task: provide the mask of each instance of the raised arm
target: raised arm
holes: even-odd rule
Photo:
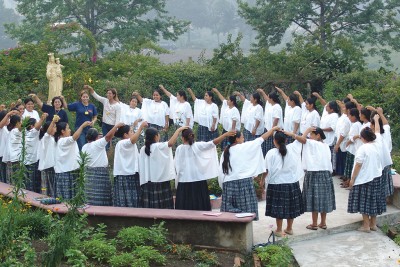
[[[123,124],[125,123],[120,122],[113,126],[113,128],[106,134],[105,139],[107,142],[107,143],[111,141],[115,134],[115,133],[118,129],[119,128],[125,125]]]
[[[164,86],[160,84],[159,87],[167,96],[168,97],[170,97],[172,95]]]
[[[8,124],[9,118],[13,115],[18,115],[19,113],[19,111],[15,110],[11,110],[13,111],[8,112],[5,117],[1,120],[0,125],[0,129],[1,129]]]
[[[139,102],[142,103],[143,102],[143,98],[142,97],[139,93],[135,91],[135,92],[132,93],[132,96],[136,97]]]
[[[191,97],[193,101],[197,101],[195,100],[197,99],[194,93],[191,88],[187,88],[187,90]]]
[[[375,125],[375,134],[376,134],[380,133],[380,129],[379,118],[380,118],[379,114],[375,114],[373,118]]]
[[[304,100],[302,96],[299,91],[297,91],[297,90],[293,92],[294,94],[298,96],[300,103],[300,104],[304,103]]]
[[[92,125],[92,122],[90,121],[85,121],[75,132],[72,136],[73,140],[75,140],[76,141],[79,137],[85,127]]]
[[[84,87],[83,88],[89,91],[92,96],[98,101],[104,104],[104,103],[106,99],[105,97],[102,97],[98,95],[92,87],[88,85],[84,85]]]
[[[221,94],[217,88],[212,88],[212,92],[213,92],[218,96],[221,101],[224,101],[225,99],[225,97]]]
[[[65,109],[67,109],[68,104],[67,103],[64,96],[62,94],[60,97],[62,101],[62,107]]]
[[[53,116],[53,118],[48,128],[47,133],[49,135],[53,136],[54,134],[52,130],[53,129],[56,127],[56,123],[59,121],[59,117],[57,116]]]
[[[174,132],[174,133],[172,137],[170,138],[168,142],[168,146],[171,147],[175,144],[178,138],[180,133],[184,130],[189,128],[189,126],[183,126],[179,128]]]
[[[316,129],[312,127],[311,127],[307,129],[306,130],[302,136],[296,134],[292,132],[284,131],[284,134],[291,137],[295,140],[296,140],[301,143],[304,144],[307,142],[307,135],[314,130]]]
[[[314,96],[318,99],[322,106],[325,106],[327,103],[328,102],[324,99],[322,97],[318,92],[313,92],[312,95]]]
[[[238,97],[239,97],[242,102],[245,102],[246,99],[244,95],[243,95],[239,92],[238,91],[234,91],[233,94],[234,95]]]
[[[261,94],[265,101],[267,102],[269,99],[268,95],[266,94],[262,88],[258,88],[256,91]]]
[[[379,106],[376,110],[380,117],[382,121],[383,125],[389,125],[387,118],[384,116],[383,109],[380,107]]]
[[[220,144],[226,137],[232,136],[236,135],[236,131],[230,131],[226,132],[213,140],[213,143],[216,145]]]
[[[134,144],[136,143],[139,138],[141,133],[144,128],[148,126],[147,122],[146,121],[142,123],[139,128],[138,131],[135,132],[130,139],[131,143]]]
[[[36,122],[34,128],[38,131],[39,131],[43,123],[46,119],[48,115],[47,113],[43,113],[39,121]]]
[[[288,98],[288,97],[283,90],[284,89],[278,88],[280,87],[275,86],[275,88],[277,91],[286,102]]]
[[[262,135],[260,136],[265,140],[269,138],[269,137],[273,135],[274,132],[280,130],[280,127],[276,126],[272,128]]]
[[[43,106],[43,103],[36,94],[29,94],[29,98],[30,96],[36,103],[40,108],[40,110]]]

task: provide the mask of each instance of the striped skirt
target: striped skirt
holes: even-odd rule
[[[206,179],[205,181],[187,182],[184,183],[180,182],[178,184],[176,195],[175,209],[186,210],[193,210],[210,211],[211,209],[210,199],[208,187]]]
[[[299,216],[304,213],[302,195],[300,188],[299,181],[294,183],[286,184],[268,184],[266,198],[266,210],[265,215],[275,218],[282,219],[293,219]]]
[[[148,128],[154,128],[158,130],[160,135],[160,142],[164,142],[168,141],[168,132],[164,132],[163,130],[164,128],[163,126],[155,125],[157,124],[148,123]],[[143,144],[144,146],[144,143]]]
[[[143,208],[147,208],[168,209],[174,209],[173,196],[170,181],[163,182],[156,183],[152,182],[149,182],[141,186],[143,195],[142,199],[142,203]]]
[[[259,137],[262,135],[252,135],[252,133],[246,129],[243,129],[243,134],[245,142],[254,140]]]
[[[121,207],[137,207],[135,208],[141,207],[141,199],[142,195],[141,192],[139,174],[135,173],[134,175],[118,175],[114,177],[113,190],[113,202],[114,206]]]
[[[57,194],[56,193],[55,172],[53,167],[46,169],[41,171],[41,193],[44,195],[50,196],[51,197],[56,198]]]
[[[387,165],[389,166],[385,166],[382,172],[382,180],[384,193],[383,193],[385,198],[389,196],[393,195],[394,191],[393,178],[392,179],[391,169],[391,165]]]
[[[61,173],[55,173],[56,189],[56,191],[57,197],[61,198],[61,201],[69,200],[75,197],[76,193],[76,180],[78,176],[78,169],[73,171]]]
[[[275,147],[273,141],[273,136],[268,137],[263,143],[262,146],[263,155],[265,158],[266,153],[268,153],[268,151]]]
[[[386,201],[383,201],[382,195],[381,178],[382,177],[378,177],[369,182],[353,186],[349,194],[348,203],[348,213],[356,213],[365,214],[371,216],[376,216],[381,214],[386,211]]]
[[[25,179],[24,184],[25,182],[25,188],[30,191],[36,192],[37,193],[41,193],[41,174],[39,170],[38,169],[38,162],[35,163],[27,165],[25,165],[27,171],[25,174]]]
[[[334,146],[335,146],[337,142],[337,138],[335,136],[333,143],[330,147],[331,155],[331,159],[333,171],[337,172],[336,171],[336,152],[334,150]]]
[[[253,178],[246,178],[232,181],[228,181],[223,183],[223,189],[222,198],[221,211],[227,212],[240,213],[255,213],[256,216],[255,220],[258,220],[258,202],[253,183]]]
[[[344,171],[346,159],[347,152],[342,152],[340,148],[336,154],[336,174],[341,176],[344,175]]]
[[[212,140],[218,137],[219,135],[218,130],[213,131],[209,131],[208,127],[202,126],[203,125],[198,125],[197,134],[197,141],[202,141],[207,142]]]
[[[112,206],[112,189],[109,171],[108,167],[88,167],[86,170],[85,191],[86,197],[86,202],[91,205],[98,206]]]
[[[322,212],[327,213],[331,212],[336,209],[334,188],[331,173],[328,171],[306,171],[304,179],[302,196],[303,200],[304,212]]]
[[[221,148],[221,151],[224,151],[225,148],[228,144],[228,138],[224,138],[220,144]],[[227,132],[224,128],[221,135],[225,134]]]
[[[355,155],[354,155],[349,152],[347,152],[345,164],[344,175],[347,179],[350,179],[351,177],[353,167],[355,158]]]

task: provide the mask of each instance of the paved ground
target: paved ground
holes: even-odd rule
[[[361,214],[351,214],[347,213],[347,203],[349,191],[344,189],[340,188],[340,180],[334,176],[335,193],[336,197],[336,210],[327,215],[327,230],[319,229],[316,231],[306,229],[306,226],[311,223],[311,213],[306,213],[295,219],[293,228],[294,232],[294,236],[287,236],[289,243],[300,266],[400,266],[396,260],[400,260],[400,247],[379,231],[370,234],[355,231],[361,225]],[[259,202],[259,214],[260,220],[253,223],[253,232],[254,244],[267,242],[266,241],[271,231],[276,228],[275,219],[265,216],[265,201]],[[386,213],[378,217],[378,225],[400,221],[400,210],[393,206],[389,205]],[[285,228],[286,222],[283,223]]]

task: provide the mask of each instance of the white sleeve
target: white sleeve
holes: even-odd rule
[[[95,92],[91,95],[96,99],[96,100],[100,102],[104,105],[106,103],[107,99],[107,98],[100,96]]]

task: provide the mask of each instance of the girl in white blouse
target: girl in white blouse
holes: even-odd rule
[[[1,143],[1,151],[0,152],[2,156],[1,160],[2,172],[2,178],[5,183],[11,183],[11,172],[12,170],[10,160],[10,132],[14,127],[18,126],[17,124],[20,119],[18,115],[20,111],[16,110],[12,110],[2,116],[4,116],[0,123]],[[11,122],[11,118],[13,118],[13,122]]]
[[[276,89],[278,93],[282,96],[286,103],[284,114],[284,122],[283,129],[286,131],[291,132],[295,134],[299,134],[299,127],[301,119],[302,113],[301,105],[299,97],[294,93],[288,96],[286,95],[282,89],[275,86]],[[294,141],[292,137],[288,136],[287,137],[287,143],[291,143]]]
[[[56,192],[57,196],[65,200],[69,200],[76,196],[76,180],[78,176],[79,163],[78,162],[80,158],[78,145],[76,141],[85,127],[92,125],[92,121],[86,121],[78,128],[71,137],[71,130],[67,122],[58,122],[56,126],[57,128],[54,138],[57,144],[56,152],[55,165],[54,170],[55,168]]]
[[[160,142],[160,133],[154,128],[148,128],[145,132],[145,146],[142,147],[140,151],[139,163],[140,183],[142,190],[142,207],[145,208],[173,209],[174,208],[172,191],[170,181],[176,177],[173,160],[172,151],[172,147],[176,142],[180,133],[189,126],[183,126],[177,129],[168,142]]]
[[[188,126],[193,129],[194,118],[193,120],[193,113],[190,105],[187,99],[186,93],[182,90],[178,91],[175,96],[165,89],[164,85],[159,85],[159,87],[170,99],[170,119],[174,120],[175,129],[176,129],[182,126]]]
[[[302,117],[300,125],[300,133],[304,133],[309,127],[319,127],[320,125],[320,118],[319,114],[315,108],[316,108],[316,99],[315,97],[311,97],[306,100],[306,101],[302,103]]]
[[[127,104],[121,102],[121,107],[122,111],[121,118],[121,122],[125,124],[125,125],[129,125],[133,130],[134,132],[138,131],[140,125],[143,120],[143,113],[141,109],[137,107],[138,103],[138,99],[134,96],[132,96],[130,100],[129,105],[125,105]],[[138,148],[140,149],[144,144],[144,136],[143,132],[142,132],[136,144],[137,144]]]

